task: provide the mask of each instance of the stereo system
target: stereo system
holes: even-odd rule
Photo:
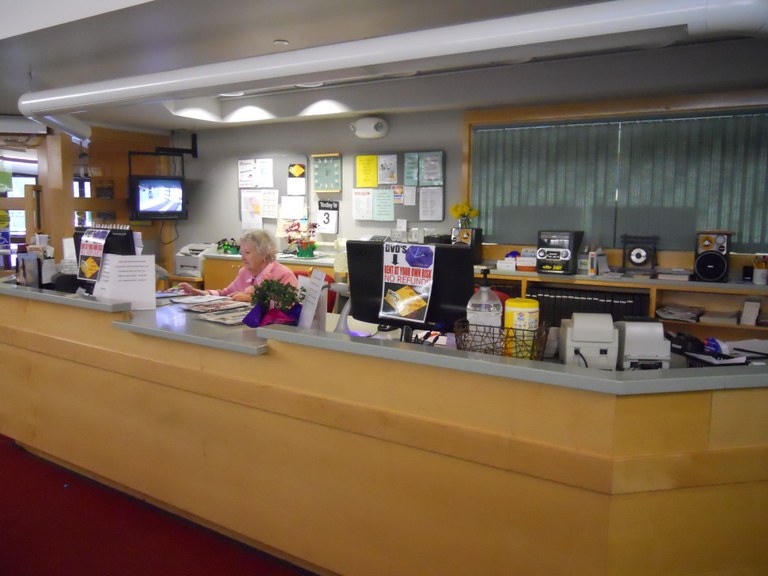
[[[717,231],[703,231],[697,233],[694,267],[694,280],[710,282],[726,282],[728,278],[730,245],[731,232]]]
[[[536,255],[536,268],[538,273],[567,274],[575,274],[577,269],[577,254],[583,238],[583,231],[539,231]]]

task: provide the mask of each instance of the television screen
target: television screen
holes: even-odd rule
[[[139,220],[186,219],[187,215],[186,199],[184,193],[184,179],[179,177],[144,176],[133,176],[131,180],[131,189],[133,208],[132,219]]]
[[[348,240],[346,245],[349,276],[351,314],[355,319],[371,323],[452,331],[454,322],[459,319],[466,317],[466,304],[474,292],[474,269],[472,248],[465,244],[447,245],[435,245],[434,272],[430,298],[425,320],[419,325],[409,321],[394,319],[390,316],[380,318],[380,312],[382,308],[384,277],[383,271],[384,253],[384,243],[378,242]]]

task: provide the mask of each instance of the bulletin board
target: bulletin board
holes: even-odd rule
[[[445,214],[445,152],[441,150],[402,152],[354,156],[353,216],[355,220],[367,220],[387,222],[393,222],[397,220],[418,221],[443,221]]]
[[[250,157],[245,156],[238,159],[237,163],[238,201],[238,212],[244,229],[262,228],[264,221],[290,220],[306,218],[308,214],[308,194],[309,190],[307,157],[299,154],[269,154]]]

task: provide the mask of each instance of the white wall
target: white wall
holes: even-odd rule
[[[417,151],[444,150],[446,159],[445,213],[447,218],[442,222],[414,222],[413,226],[434,228],[438,231],[449,232],[454,223],[447,208],[460,199],[463,113],[457,111],[386,115],[391,130],[385,138],[374,140],[359,139],[349,129],[349,119],[340,119],[294,122],[198,132],[198,159],[185,158],[185,168],[190,190],[189,220],[178,224],[178,246],[193,242],[215,242],[223,238],[238,237],[241,231],[238,202],[237,159],[276,154],[303,154],[338,152],[342,154],[343,176],[343,191],[339,194],[323,194],[323,199],[340,200],[339,237],[350,239],[388,232],[396,223],[390,222],[355,221],[352,217],[353,168],[355,155]],[[265,228],[274,232],[275,220],[265,220]],[[333,241],[338,236],[325,234],[318,237],[322,241]],[[310,201],[316,201],[316,197],[310,195]]]

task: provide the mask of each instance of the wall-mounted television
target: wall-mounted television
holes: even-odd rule
[[[183,177],[154,176],[130,176],[131,218],[135,220],[162,220],[187,219],[187,200],[185,194],[185,181]]]

